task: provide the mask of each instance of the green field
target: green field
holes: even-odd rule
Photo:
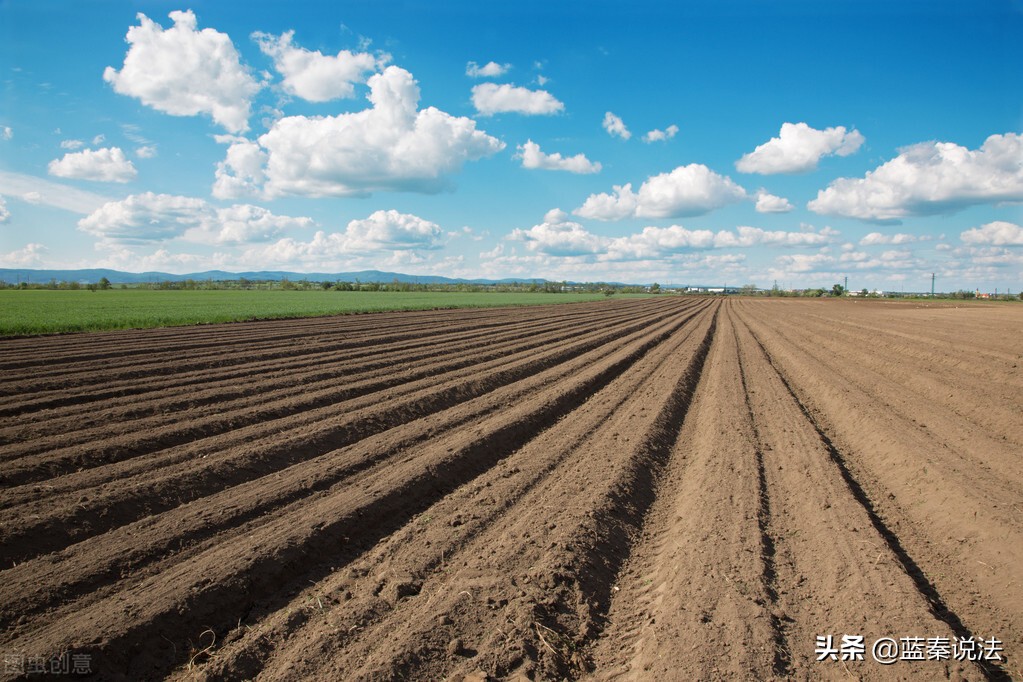
[[[247,320],[301,317],[382,311],[469,307],[488,307],[564,303],[604,299],[602,294],[471,292],[377,292],[309,291],[203,290],[170,291],[130,289],[101,291],[21,290],[0,290],[0,336],[175,326]]]

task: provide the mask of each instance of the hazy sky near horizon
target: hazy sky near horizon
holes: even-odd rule
[[[0,0],[0,267],[49,268],[107,267],[131,271],[278,270],[333,272],[373,269],[463,277],[541,277],[557,280],[828,286],[848,277],[850,288],[928,290],[932,271],[941,290],[1023,287],[1023,3],[930,1],[514,2],[172,2],[141,0]]]

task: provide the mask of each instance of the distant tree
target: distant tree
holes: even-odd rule
[[[865,297],[868,296],[869,293],[867,288],[863,288],[860,293],[862,294],[860,295]]]
[[[329,290],[332,286],[331,282],[325,280],[321,282],[320,281],[320,285],[323,290]]]
[[[750,283],[742,286],[740,292],[743,295],[748,296],[755,295],[758,289],[757,285],[754,283]]]
[[[103,290],[107,290],[111,288],[111,284],[108,278],[104,277],[101,277],[98,283],[99,288]]]
[[[659,283],[654,282],[650,287],[650,292],[653,293],[660,293],[661,289]]]
[[[845,292],[845,288],[840,284],[835,283],[833,286],[831,291],[831,295],[838,297],[843,296]]]

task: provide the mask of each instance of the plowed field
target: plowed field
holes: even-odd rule
[[[394,313],[4,340],[0,344],[0,646],[8,679],[50,659],[75,660],[100,679],[772,679],[1023,679],[1023,306],[942,307],[862,301],[735,300],[660,298],[528,308]],[[872,657],[872,645],[883,636],[895,639],[901,658],[888,666]],[[842,636],[863,636],[864,658],[821,655],[827,635],[841,654],[856,654]],[[1000,642],[1001,651],[965,655],[958,645],[969,639]]]

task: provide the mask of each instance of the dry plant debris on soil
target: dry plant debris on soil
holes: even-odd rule
[[[85,655],[99,679],[775,679],[995,679],[1023,676],[1023,375],[1023,307],[941,306],[859,301],[658,298],[530,308],[393,313],[0,341],[0,652],[31,656]],[[856,661],[816,661],[817,636],[1000,638],[1002,660]]]

